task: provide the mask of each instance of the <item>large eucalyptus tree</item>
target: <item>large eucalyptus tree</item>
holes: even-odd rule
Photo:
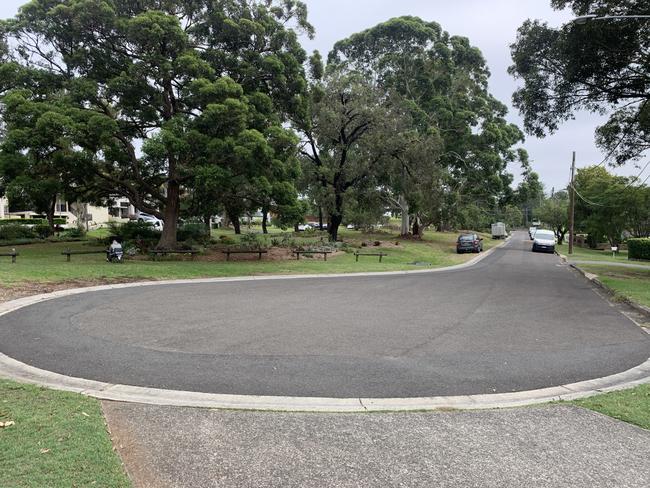
[[[329,65],[346,67],[363,73],[383,89],[396,92],[410,112],[418,132],[429,139],[430,148],[428,157],[405,146],[400,158],[395,158],[392,173],[388,173],[388,182],[395,190],[395,196],[403,213],[411,212],[416,216],[415,223],[444,225],[440,206],[463,198],[498,199],[506,192],[512,178],[506,171],[507,164],[518,157],[513,147],[523,139],[521,131],[505,120],[506,107],[488,93],[489,70],[479,49],[471,45],[467,38],[449,35],[436,22],[428,22],[416,17],[399,17],[380,24],[336,43],[329,57]],[[406,178],[414,174],[422,177]]]
[[[220,168],[212,173],[225,180],[268,173],[267,167],[285,164],[288,140],[283,122],[303,104],[305,85],[303,66],[306,56],[298,41],[296,29],[312,33],[303,3],[292,0],[33,0],[21,8],[17,17],[2,24],[10,51],[0,70],[0,89],[10,87],[19,78],[34,86],[25,97],[27,103],[38,102],[49,87],[64,95],[65,105],[61,110],[72,123],[73,149],[92,157],[86,176],[106,194],[127,196],[136,207],[164,219],[165,227],[159,246],[167,249],[175,245],[181,194],[191,184],[198,168]]]

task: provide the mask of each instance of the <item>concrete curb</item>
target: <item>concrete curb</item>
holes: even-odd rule
[[[71,377],[39,369],[20,362],[0,353],[0,376],[21,382],[34,384],[54,389],[74,392],[104,400],[169,406],[248,410],[321,412],[341,413],[348,412],[413,411],[455,409],[480,409],[509,408],[563,400],[572,400],[606,392],[629,388],[650,382],[650,359],[638,366],[627,371],[606,377],[553,387],[527,391],[509,393],[411,398],[339,398],[230,395],[157,389],[108,383]]]

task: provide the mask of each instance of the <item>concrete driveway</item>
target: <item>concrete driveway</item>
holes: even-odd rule
[[[0,352],[31,365],[71,376],[130,385],[214,393],[332,397],[415,397],[520,391],[570,383],[618,373],[644,362],[650,355],[650,337],[593,292],[591,286],[551,254],[532,253],[524,233],[517,233],[510,242],[471,268],[430,274],[253,281],[136,287],[81,294],[36,304],[0,317]]]
[[[577,407],[565,406],[541,407],[495,411],[391,414],[316,414],[219,411],[104,402],[104,409],[117,447],[137,488],[217,487],[222,488],[335,488],[416,487],[459,488],[647,488],[650,484],[650,432]]]

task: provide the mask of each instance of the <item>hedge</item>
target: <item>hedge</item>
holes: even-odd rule
[[[627,243],[628,245],[628,259],[635,259],[650,260],[650,238],[634,238],[632,239],[628,239]]]
[[[0,219],[0,226],[7,225],[29,225],[33,226],[40,225],[47,225],[48,223],[46,219],[34,218],[23,219],[21,218],[6,218],[4,219]],[[54,225],[63,225],[67,223],[67,220],[64,218],[58,218],[58,217],[54,219]]]

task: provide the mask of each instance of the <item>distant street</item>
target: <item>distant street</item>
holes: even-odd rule
[[[622,372],[645,361],[650,355],[650,337],[591,290],[591,286],[551,254],[532,254],[527,236],[521,231],[506,245],[475,266],[464,270],[412,275],[278,280],[140,287],[89,293],[40,303],[0,318],[0,352],[31,365],[72,376],[123,384],[216,393],[335,397],[409,397],[518,391],[570,383]]]

